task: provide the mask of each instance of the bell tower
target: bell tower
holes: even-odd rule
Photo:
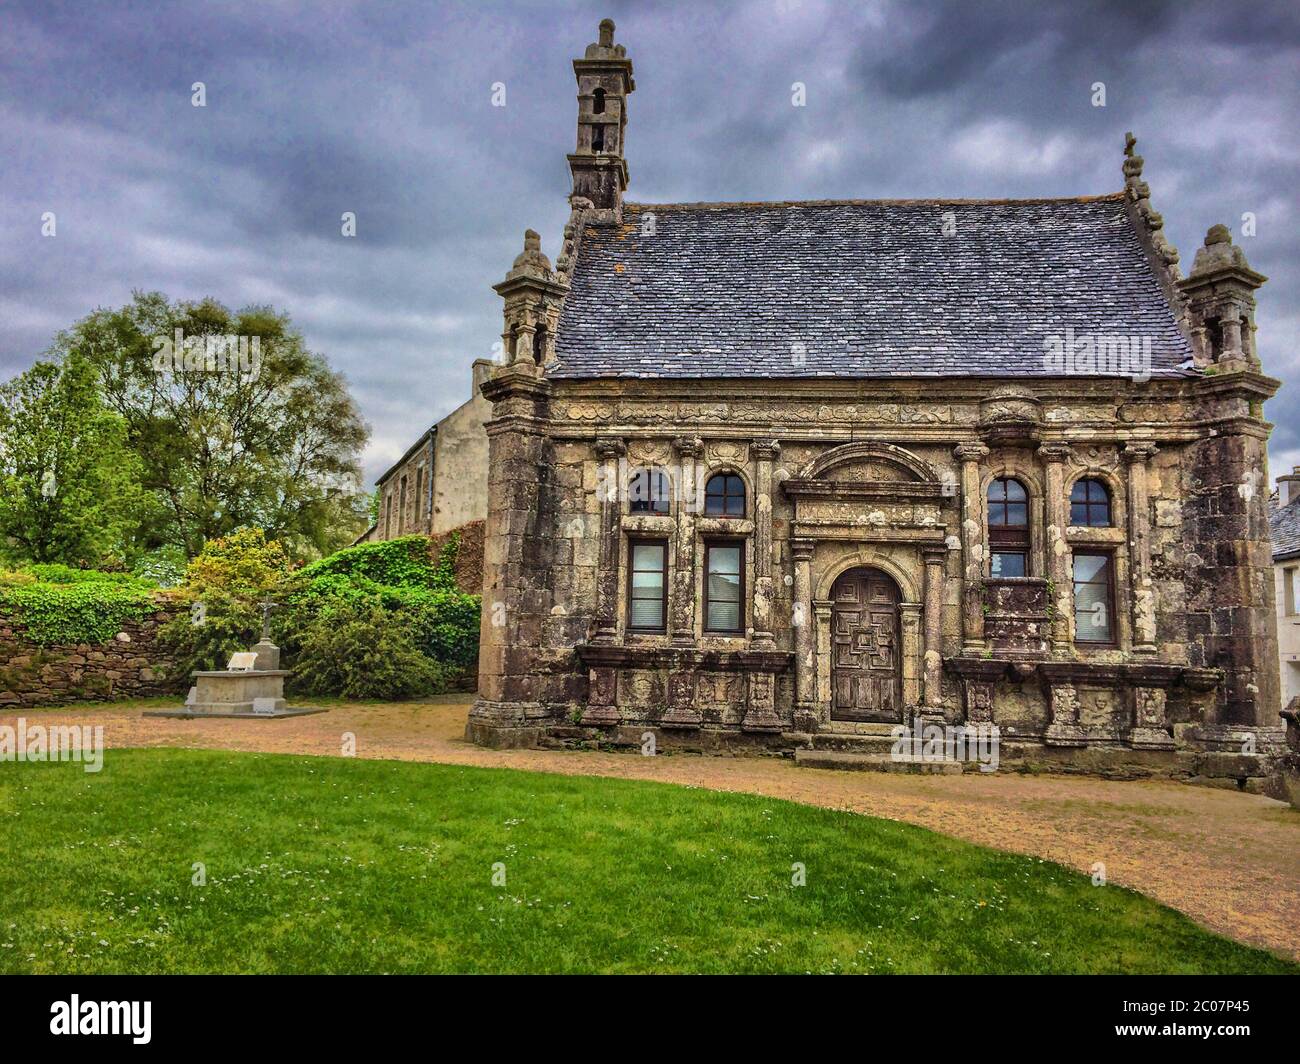
[[[596,222],[617,220],[629,174],[623,152],[626,124],[626,98],[635,88],[631,61],[627,59],[624,46],[614,43],[615,25],[611,19],[600,22],[598,41],[587,46],[584,57],[572,61],[578,87],[578,122],[576,151],[568,156],[573,182],[571,202],[584,198],[599,213],[588,220]]]

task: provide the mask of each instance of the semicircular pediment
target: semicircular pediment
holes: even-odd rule
[[[938,477],[928,463],[909,451],[891,444],[863,441],[841,445],[822,453],[802,471],[802,478],[829,481],[901,482],[938,483]]]

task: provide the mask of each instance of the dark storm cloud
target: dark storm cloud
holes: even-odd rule
[[[490,353],[500,331],[500,303],[489,287],[504,275],[528,225],[539,229],[552,258],[567,214],[565,153],[574,145],[575,88],[569,63],[594,37],[598,19],[613,16],[638,73],[629,126],[630,197],[644,201],[961,196],[1045,196],[1118,191],[1123,131],[1136,130],[1153,196],[1187,268],[1207,226],[1223,220],[1239,233],[1243,211],[1258,216],[1258,236],[1238,238],[1254,266],[1272,278],[1261,294],[1260,338],[1267,371],[1300,384],[1300,251],[1294,239],[1300,160],[1294,117],[1300,110],[1300,22],[1285,2],[1227,6],[1193,3],[572,3],[50,3],[9,4],[0,44],[0,232],[0,376],[23,370],[61,328],[98,306],[123,304],[133,288],[160,289],[177,298],[211,295],[235,306],[267,301],[289,312],[314,346],[346,373],[375,431],[366,471],[377,474],[429,424],[468,396],[469,362]],[[1300,428],[1275,399],[1274,474],[1300,459]],[[56,211],[59,237],[40,237],[40,215]],[[357,212],[358,237],[339,235],[341,212]],[[208,107],[190,107],[192,82],[207,84]],[[1091,84],[1106,83],[1107,107],[1091,106]],[[492,83],[506,84],[507,107],[491,107]],[[806,85],[807,107],[791,107],[792,83]]]

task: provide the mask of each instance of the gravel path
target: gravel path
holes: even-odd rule
[[[107,747],[184,747],[339,756],[345,732],[355,735],[357,756],[641,779],[765,795],[904,821],[983,845],[1047,858],[1088,873],[1100,861],[1110,882],[1129,886],[1184,912],[1214,931],[1300,959],[1300,813],[1277,801],[1243,793],[1164,782],[1115,782],[1067,777],[967,773],[960,776],[917,776],[808,769],[780,759],[521,750],[495,751],[476,748],[462,738],[469,701],[462,694],[424,703],[338,705],[326,714],[270,721],[185,721],[142,717],[140,708],[121,705],[72,710],[26,711],[28,723],[103,724]],[[15,724],[16,715],[0,713],[0,724]]]

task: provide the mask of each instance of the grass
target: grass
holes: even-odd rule
[[[85,773],[78,764],[0,764],[0,972],[998,972],[1297,973],[1300,967],[1207,932],[1174,911],[1117,886],[1093,887],[1087,878],[1052,863],[989,850],[907,825],[770,799],[641,782],[426,764],[182,750],[109,750],[102,773]],[[791,885],[796,862],[806,868],[806,886]],[[193,884],[201,862],[207,881]]]

